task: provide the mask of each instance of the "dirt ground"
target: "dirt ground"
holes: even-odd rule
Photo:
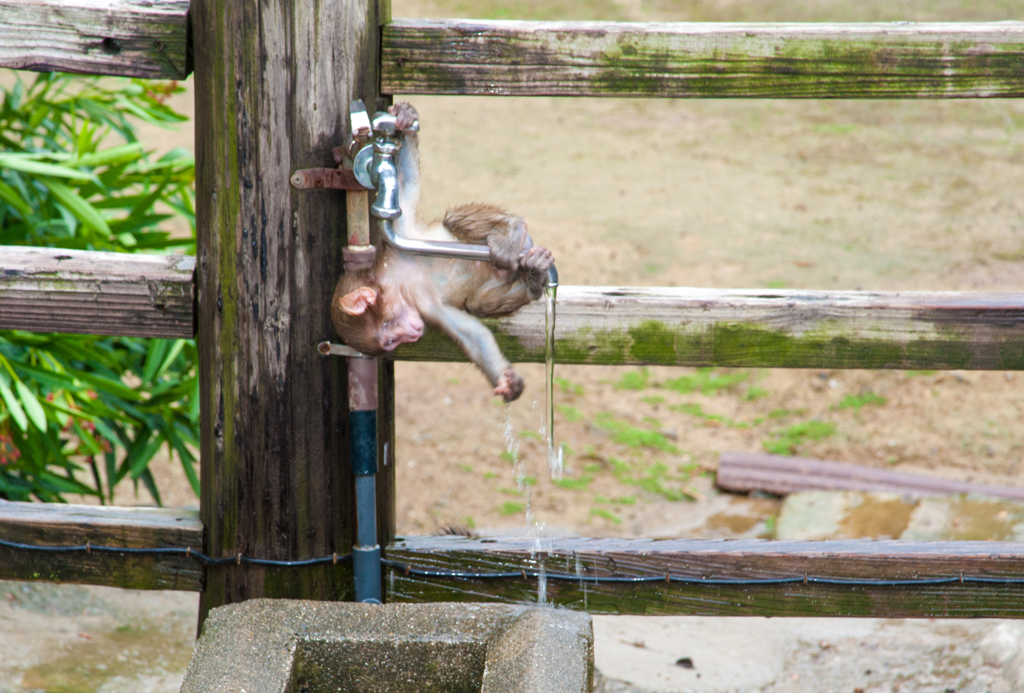
[[[421,214],[436,218],[450,205],[471,201],[496,202],[526,217],[535,240],[553,249],[563,284],[829,289],[1016,290],[1024,269],[1024,103],[1020,100],[904,101],[645,100],[410,96],[421,113],[423,180]],[[1024,449],[1019,431],[1024,404],[1018,380],[1011,373],[651,369],[557,366],[555,437],[567,445],[565,476],[552,481],[543,448],[543,367],[523,364],[528,391],[507,409],[490,395],[483,377],[466,364],[398,363],[397,370],[398,532],[425,533],[456,527],[480,531],[520,531],[539,523],[549,533],[616,536],[771,535],[773,501],[707,504],[716,496],[710,478],[722,450],[779,451],[992,483],[1019,484]],[[393,15],[685,20],[842,21],[1013,18],[1013,3],[867,2],[854,5],[698,2],[681,9],[666,2],[513,3],[395,0]],[[195,504],[177,469],[172,464],[157,470],[171,504]],[[146,139],[161,149],[192,144],[191,133],[151,130]],[[190,114],[191,93],[176,102]]]

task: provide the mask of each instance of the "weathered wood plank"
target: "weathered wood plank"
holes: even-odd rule
[[[846,292],[664,288],[628,288],[560,286],[557,301],[556,362],[564,364],[644,364],[749,367],[945,369],[1024,369],[1024,294],[967,292]],[[534,302],[511,316],[487,321],[511,361],[544,361],[544,318],[542,302]],[[436,332],[428,332],[418,343],[402,346],[393,353],[396,360],[465,360],[451,341]]]
[[[194,257],[178,255],[152,255],[5,246],[0,248],[0,329],[145,337],[190,338],[194,337]]]
[[[383,29],[382,91],[394,94],[565,95],[639,97],[896,98],[1021,97],[1024,93],[1024,22],[972,23],[790,24],[552,22],[406,19],[393,21]]]
[[[996,542],[940,542],[852,541],[809,542],[575,539],[469,539],[454,537],[407,537],[387,549],[386,600],[393,602],[465,601],[538,602],[595,613],[661,615],[839,616],[955,618],[991,617],[1024,618],[1024,584],[1006,584],[998,581],[1024,579],[1024,544]],[[883,581],[949,578],[949,584],[886,586],[822,584],[812,578]],[[495,579],[417,575],[405,566],[438,571],[526,573]],[[710,584],[717,580],[767,580],[795,577],[795,584]],[[589,577],[651,577],[651,582],[595,582]],[[993,583],[971,584],[972,577],[992,578]],[[665,581],[665,575],[693,582]],[[568,580],[556,579],[556,574],[572,575]],[[536,574],[544,570],[543,588]]]
[[[885,492],[916,496],[929,496],[970,494],[1024,501],[1024,488],[980,484],[849,464],[807,458],[747,452],[726,451],[721,454],[715,482],[722,489],[742,493],[759,490],[780,495],[807,490],[847,490],[869,492]]]
[[[105,507],[43,503],[11,502],[0,500],[0,539],[11,542],[49,546],[84,545],[127,547],[169,547],[201,549],[203,530],[197,511],[154,508]],[[0,579],[49,581],[112,586],[139,589],[164,589],[200,591],[204,565],[191,556],[153,556],[92,551],[88,553],[38,552],[0,546]]]
[[[197,0],[192,7],[196,57],[196,108],[198,268],[200,355],[202,514],[206,528],[205,553],[214,558],[244,554],[263,559],[289,560],[348,553],[354,539],[354,483],[350,468],[349,413],[345,363],[318,355],[316,344],[334,333],[327,308],[343,266],[342,251],[346,235],[345,195],[295,190],[287,183],[295,170],[335,165],[332,150],[346,141],[349,103],[356,97],[375,108],[387,105],[378,92],[379,26],[389,19],[389,3],[375,0],[264,0],[258,3]],[[245,566],[209,567],[200,604],[200,622],[213,607],[256,597],[338,600],[352,597],[351,569],[322,565],[287,570]],[[385,532],[394,522],[389,518],[378,525]],[[385,502],[391,489],[379,491]]]
[[[192,72],[191,48],[188,41],[188,0],[0,0],[0,67],[39,71],[58,71],[149,78],[183,79]]]

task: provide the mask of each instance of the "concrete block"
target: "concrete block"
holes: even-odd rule
[[[460,603],[378,605],[259,599],[213,609],[207,619],[183,685],[182,693],[241,691],[248,693],[324,693],[343,690],[389,693],[412,691],[455,693],[589,693],[593,683],[593,636],[590,615],[545,607]]]

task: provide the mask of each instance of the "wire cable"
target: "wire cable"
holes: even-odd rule
[[[696,586],[742,587],[805,584],[851,587],[913,587],[958,584],[1015,586],[1024,584],[1024,577],[1016,578],[958,575],[954,576],[893,579],[847,578],[806,575],[764,578],[708,578],[673,575],[669,573],[658,575],[613,575],[591,576],[540,570],[488,571],[480,572],[419,567],[381,557],[381,565],[407,577],[474,580],[529,579],[569,582],[584,584],[627,584],[660,583]],[[348,562],[352,560],[351,554],[337,554],[301,560],[283,560],[256,558],[240,554],[219,558],[213,558],[189,547],[119,547],[93,544],[52,546],[21,543],[0,539],[0,547],[20,550],[50,553],[111,553],[115,554],[183,556],[197,560],[207,566],[242,564],[270,567],[301,567]]]

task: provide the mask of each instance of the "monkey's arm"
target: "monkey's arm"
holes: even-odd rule
[[[541,296],[547,277],[547,270],[553,263],[553,257],[549,249],[534,246],[521,258],[519,270],[507,273],[504,277],[497,277],[482,284],[473,295],[467,297],[465,305],[467,311],[477,316],[495,316],[510,313]]]
[[[426,323],[440,329],[452,339],[475,365],[484,373],[491,385],[495,387],[495,394],[502,395],[507,403],[519,397],[524,388],[523,378],[512,368],[510,363],[501,352],[491,332],[478,320],[464,311],[442,303],[434,303],[425,309],[421,309],[421,315]]]

